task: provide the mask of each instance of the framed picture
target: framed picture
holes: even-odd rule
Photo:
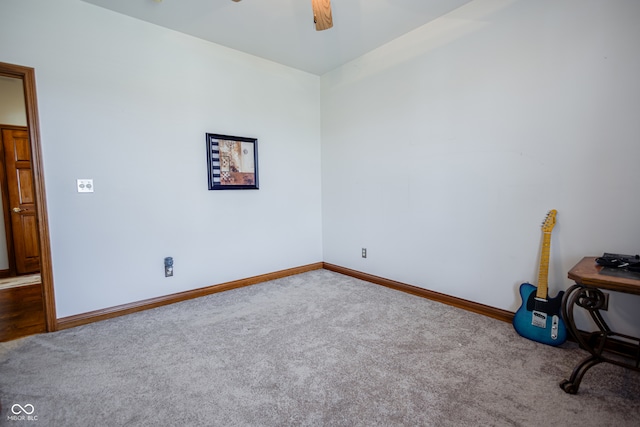
[[[208,180],[209,190],[250,189],[258,189],[258,162],[257,139],[243,137],[206,133],[208,168]]]

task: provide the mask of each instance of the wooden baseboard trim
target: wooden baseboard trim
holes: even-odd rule
[[[598,332],[590,332],[582,330],[578,330],[578,332],[584,341],[588,343],[592,348],[597,349],[601,347],[606,352],[627,358],[627,359],[638,360],[638,343],[638,339],[634,339],[634,342],[624,341],[615,336],[607,337],[603,344]],[[590,351],[583,347],[578,340],[569,333],[569,340],[577,343],[585,350]]]
[[[512,323],[515,313],[440,293],[362,272],[335,265],[328,263],[323,263],[323,268],[332,271],[380,285],[435,301],[500,320],[505,322]],[[638,350],[637,344],[632,344],[613,338],[609,338],[605,343],[604,350],[619,355],[623,355],[627,357],[631,354],[637,354]],[[594,333],[580,330],[579,331],[585,341],[591,340]],[[568,340],[578,343],[578,340],[569,333]]]
[[[514,317],[514,313],[475,302],[451,296],[437,292],[392,280],[328,263],[324,262],[322,268],[332,271],[380,285],[442,303],[503,321],[511,323]]]
[[[141,311],[175,303],[233,289],[244,287],[264,282],[323,268],[323,263],[320,262],[312,264],[288,269],[224,283],[182,292],[135,302],[76,315],[57,319],[57,326],[56,330],[62,330]]]
[[[183,301],[233,289],[249,286],[260,283],[323,268],[335,272],[400,291],[442,303],[503,321],[511,323],[515,313],[482,304],[377,276],[324,262],[307,265],[224,283],[154,298],[117,306],[94,311],[57,319],[57,331],[121,316]],[[622,350],[629,351],[630,344],[613,340],[608,340],[606,349],[617,353]],[[588,332],[579,331],[586,341],[592,335]],[[577,341],[571,335],[568,340]]]

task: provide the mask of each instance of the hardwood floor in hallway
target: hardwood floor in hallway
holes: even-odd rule
[[[42,287],[40,281],[40,275],[21,276],[0,280],[0,342],[8,341],[25,336],[47,331],[46,330],[42,292]]]

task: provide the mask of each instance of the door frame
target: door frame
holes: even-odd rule
[[[25,100],[25,106],[27,118],[27,127],[29,135],[36,206],[36,213],[40,250],[40,269],[46,328],[49,333],[57,330],[57,319],[55,305],[55,298],[53,282],[52,263],[45,188],[39,125],[35,80],[35,72],[33,68],[0,62],[0,74],[7,77],[18,78],[22,80]]]

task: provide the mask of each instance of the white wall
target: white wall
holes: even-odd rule
[[[0,76],[0,124],[5,125],[26,126],[26,112],[22,80],[3,76]],[[5,228],[4,217],[1,213],[4,209],[1,197],[0,199],[0,270],[7,270],[9,266],[8,252],[6,242],[6,232]]]
[[[550,284],[551,295],[571,285],[566,272],[583,257],[609,252],[640,253],[640,200],[636,194],[640,177],[640,50],[640,2],[624,0],[477,0],[322,77],[322,145],[323,241],[325,261],[515,312],[519,305],[518,285],[526,280],[536,284],[542,220],[549,209],[558,209],[557,224],[552,234]],[[639,298],[613,294],[609,319],[624,332],[640,327]],[[368,248],[368,259],[360,258],[361,247]]]
[[[0,5],[0,61],[35,68],[53,260],[54,283],[58,318],[75,314],[322,261],[321,229],[319,83],[318,77],[129,18],[77,0],[1,0]],[[207,191],[205,132],[258,138],[260,190]],[[94,178],[95,194],[79,194],[74,190],[76,178]],[[163,257],[174,256],[174,278],[164,278]]]
[[[34,67],[36,72],[58,317],[66,316],[319,261],[326,261],[508,310],[519,307],[517,288],[522,281],[536,281],[541,222],[548,209],[559,209],[552,240],[551,293],[571,285],[565,274],[582,256],[611,251],[640,253],[637,196],[640,121],[640,54],[638,50],[640,2],[617,0],[510,1],[478,0],[320,78],[110,12],[77,0],[1,0],[0,5],[0,61]],[[204,135],[207,131],[259,138],[260,191],[207,192]],[[614,294],[609,318],[629,331],[640,322],[637,299]],[[75,178],[94,178],[96,193],[75,193]],[[166,255],[175,258],[175,277],[165,279],[161,262]],[[367,247],[369,258],[361,259],[360,248]]]

